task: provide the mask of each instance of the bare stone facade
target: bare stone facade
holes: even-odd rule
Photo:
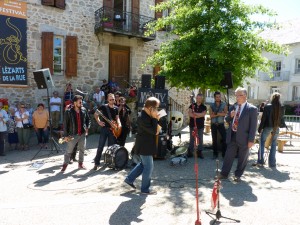
[[[94,14],[97,9],[101,8],[103,4],[103,0],[66,0],[66,6],[65,10],[42,5],[40,0],[27,0],[27,32],[28,86],[22,87],[4,87],[0,89],[0,94],[2,98],[9,98],[9,104],[19,101],[24,101],[33,105],[34,108],[40,101],[46,103],[47,97],[47,93],[45,89],[39,90],[33,76],[33,71],[41,69],[41,46],[42,42],[41,38],[42,32],[53,32],[55,36],[65,37],[68,35],[78,37],[78,57],[77,76],[69,78],[64,75],[53,75],[52,78],[54,82],[55,88],[49,90],[50,96],[55,89],[59,92],[60,97],[63,97],[65,85],[71,81],[74,89],[77,88],[87,87],[91,90],[96,86],[102,84],[102,79],[108,79],[109,71],[109,44],[130,47],[130,79],[139,79],[142,74],[153,74],[153,68],[149,66],[143,68],[142,66],[146,61],[147,57],[153,54],[154,50],[159,48],[161,42],[165,40],[164,32],[158,32],[155,40],[147,42],[137,38],[131,38],[104,33],[96,35],[94,32],[95,18]],[[179,91],[171,89],[169,95],[185,108],[188,108],[190,91]],[[155,0],[140,0],[140,14],[154,18],[155,13],[149,7],[154,5]]]

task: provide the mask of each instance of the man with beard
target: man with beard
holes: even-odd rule
[[[226,103],[221,101],[221,93],[217,91],[214,93],[214,97],[215,101],[211,106],[209,110],[211,121],[211,132],[212,136],[213,152],[213,159],[217,159],[218,157],[218,132],[219,132],[222,139],[222,157],[226,156],[225,155],[226,149],[226,132],[224,124],[224,118],[227,113],[228,109],[226,105]]]
[[[64,120],[64,138],[67,143],[67,147],[64,156],[64,162],[62,167],[61,172],[65,171],[70,161],[70,157],[76,144],[78,144],[77,147],[79,152],[78,169],[85,169],[85,166],[83,165],[84,155],[84,150],[86,146],[86,137],[88,134],[88,130],[91,124],[91,122],[87,110],[82,106],[83,102],[83,97],[79,95],[75,95],[73,99],[73,107],[71,107],[65,111]]]

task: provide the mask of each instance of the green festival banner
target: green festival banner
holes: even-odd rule
[[[27,5],[25,2],[6,0],[0,0],[0,65],[0,85],[4,86],[27,85],[27,19],[27,11],[26,9]]]

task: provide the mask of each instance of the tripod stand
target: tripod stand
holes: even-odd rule
[[[50,110],[50,104],[49,89],[47,84],[43,85],[38,85],[39,89],[45,89],[44,86],[46,86],[47,94],[47,102],[49,117],[50,134],[49,135],[50,148],[50,152],[48,156],[49,158],[50,154],[53,154],[54,150],[56,150],[57,154],[59,151],[63,151],[60,147],[57,141],[54,139],[52,131],[52,118]],[[41,147],[38,151],[33,157],[31,160],[32,161],[43,149],[43,147]],[[46,81],[51,81],[49,80],[48,80]]]
[[[219,168],[219,160],[216,160],[216,174],[217,180],[215,182],[217,194],[217,212],[215,214],[211,212],[205,211],[207,215],[208,215],[212,218],[213,218],[212,216],[213,214],[216,218],[213,223],[212,225],[213,225],[222,218],[223,218],[240,223],[240,220],[238,220],[231,218],[223,216],[222,215],[220,209],[220,200],[219,196],[220,190],[220,186],[219,171],[218,166]],[[214,189],[215,191],[215,186]]]

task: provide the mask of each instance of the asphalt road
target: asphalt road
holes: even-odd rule
[[[6,152],[6,156],[0,158],[0,179],[1,183],[0,200],[0,225],[63,225],[99,225],[126,225],[139,224],[150,225],[154,224],[175,225],[195,224],[198,217],[201,224],[213,224],[215,216],[210,217],[205,211],[211,212],[211,196],[216,170],[216,161],[212,159],[212,150],[207,147],[204,151],[205,159],[197,159],[189,158],[185,165],[170,166],[170,159],[160,160],[155,160],[155,165],[152,186],[158,193],[150,196],[141,195],[139,191],[140,179],[136,181],[137,190],[133,191],[123,181],[126,175],[131,170],[130,166],[123,170],[117,171],[103,166],[97,171],[93,171],[93,160],[98,142],[98,134],[87,137],[87,149],[84,163],[88,170],[78,170],[76,163],[68,166],[65,173],[60,172],[63,161],[62,151],[50,150],[38,150],[34,135],[31,142],[31,150],[23,152],[14,150]],[[241,220],[239,224],[252,225],[294,225],[299,224],[300,218],[299,212],[300,202],[300,147],[294,147],[283,153],[277,153],[277,165],[276,169],[251,167],[251,163],[255,162],[257,147],[251,149],[251,154],[248,166],[240,183],[236,183],[232,180],[232,176],[227,180],[222,182],[222,188],[220,192],[220,210],[222,215],[236,220]],[[224,218],[220,218],[215,224],[235,224],[235,221]],[[182,132],[182,142],[186,143],[189,137],[188,128],[184,128]],[[204,135],[204,144],[209,147],[211,140],[210,135]],[[198,202],[196,194],[196,182],[195,165],[198,170]],[[126,144],[126,149],[131,150],[133,143],[133,136]],[[173,141],[177,145],[179,137],[174,137]],[[234,172],[235,162],[231,171]],[[220,157],[220,167],[223,161]],[[197,204],[200,208],[197,214]],[[62,150],[66,147],[62,145]],[[31,160],[35,154],[35,159]]]

